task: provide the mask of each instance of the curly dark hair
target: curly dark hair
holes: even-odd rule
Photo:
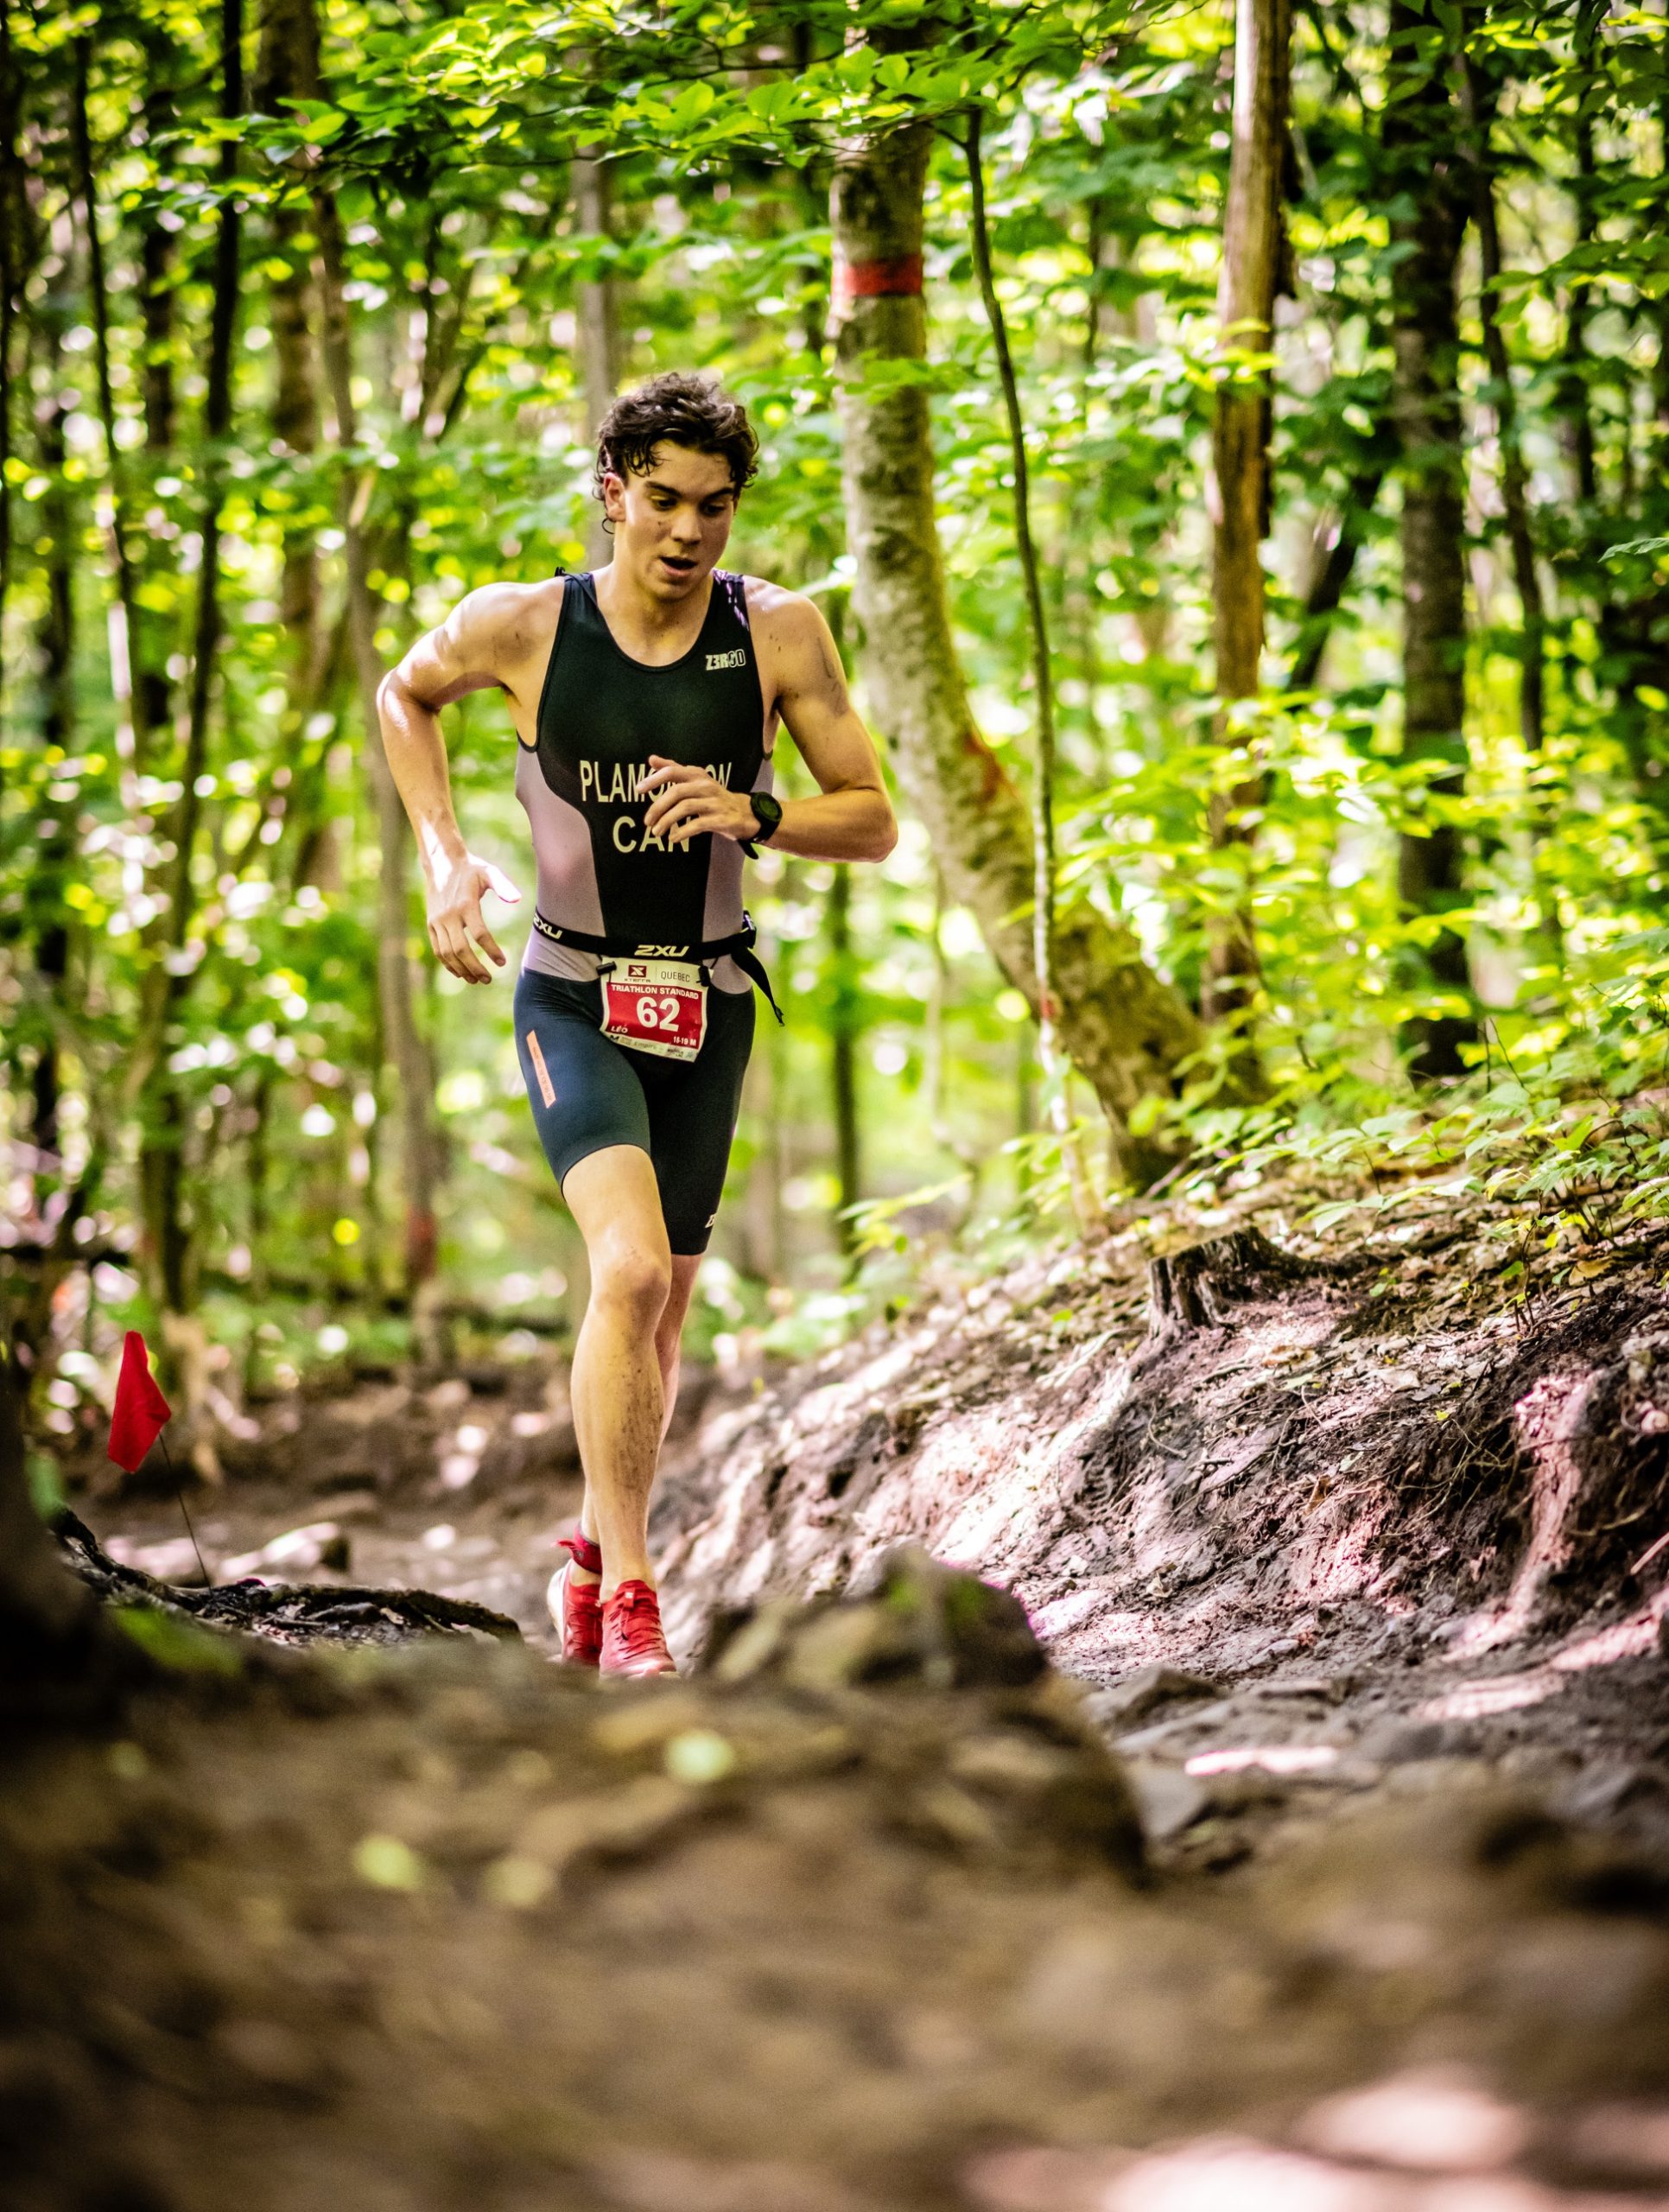
[[[663,442],[723,458],[729,466],[733,492],[739,496],[757,473],[758,442],[741,404],[728,396],[716,380],[686,372],[662,372],[615,399],[599,429],[593,489],[601,499],[604,474],[645,474],[654,467],[656,449]]]

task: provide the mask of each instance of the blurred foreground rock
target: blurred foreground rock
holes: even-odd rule
[[[1567,1312],[1534,1343],[1456,1305],[1432,1378],[1389,1369],[1405,1309],[1348,1271],[1303,1268],[1268,1296],[1267,1268],[1146,1334],[1107,1254],[1099,1280],[946,1313],[905,1338],[822,1363],[803,1391],[733,1414],[731,1440],[697,1478],[666,1489],[676,1645],[702,1658],[680,1681],[612,1685],[543,1662],[501,1613],[414,1592],[249,1582],[194,1592],[119,1566],[70,1522],[59,1538],[150,1666],[118,1729],[16,1752],[0,1776],[0,2204],[21,2212],[285,2212],[312,2204],[384,2212],[1669,2212],[1669,1853],[1660,1848],[1666,1677],[1641,1595],[1559,1629],[1554,1555],[1571,1526],[1549,1507],[1528,1549],[1488,1551],[1526,1498],[1502,1425],[1524,1404],[1558,1427],[1546,1376],[1581,1355],[1609,1374],[1615,1312]],[[264,1527],[300,1560],[352,1520],[359,1571],[392,1582],[479,1543],[481,1505],[456,1504],[393,1571],[346,1489]],[[485,1416],[444,1383],[412,1525],[487,1480]],[[1057,1646],[1100,1675],[1088,1695],[1050,1668],[1020,1597],[897,1544],[906,1535],[1014,1577]],[[1651,1509],[1650,1467],[1596,1446],[1594,1497]],[[516,1603],[534,1637],[552,1504],[499,1532],[535,1560]],[[1490,1480],[1450,1511],[1456,1439]],[[1509,1648],[1533,1616],[1546,1624],[1536,1654]],[[1602,1402],[1651,1426],[1621,1385]],[[1324,1379],[1301,1433],[1291,1403]]]
[[[861,1599],[760,1611],[723,1624],[700,1676],[612,1687],[545,1662],[512,1640],[422,1635],[390,1651],[213,1637],[228,1665],[201,1669],[202,1630],[111,1731],[13,1750],[0,1773],[0,2195],[8,2212],[1014,2212],[1167,2205],[1239,2212],[1254,2202],[1424,2212],[1558,2212],[1609,2174],[1609,2212],[1660,2206],[1669,2164],[1650,2165],[1669,2106],[1669,1891],[1661,1872],[1461,1760],[1436,1788],[1361,1794],[1222,1877],[1145,1875],[1130,1789],[1073,1688],[1048,1669],[1013,1599],[907,1554]],[[1435,2161],[1431,2200],[1333,2164],[1341,2094],[1436,2066],[1512,2111],[1488,2171]]]

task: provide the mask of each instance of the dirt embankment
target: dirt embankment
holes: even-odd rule
[[[1553,1692],[1638,1662],[1654,1676],[1669,1532],[1669,1303],[1653,1255],[1620,1255],[1602,1280],[1545,1291],[1530,1315],[1493,1285],[1501,1249],[1462,1217],[1400,1249],[1279,1246],[1245,1224],[1153,1262],[1134,1231],[1056,1255],[834,1353],[707,1421],[701,1458],[663,1497],[656,1521],[677,1630],[693,1645],[714,1611],[766,1597],[858,1586],[889,1548],[907,1540],[1016,1589],[1062,1668],[1103,1685],[1156,1662],[1246,1687],[1305,1675],[1361,1688],[1377,1710],[1391,1679],[1430,1707],[1437,1691],[1546,1662]]]

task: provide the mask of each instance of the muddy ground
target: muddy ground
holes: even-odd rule
[[[939,1302],[802,1370],[690,1391],[657,1522],[676,1646],[714,1662],[682,1684],[609,1694],[547,1664],[541,1590],[577,1494],[561,1376],[532,1370],[262,1409],[221,1495],[196,1494],[198,1529],[213,1573],[422,1586],[511,1614],[527,1644],[327,1660],[272,1653],[149,1696],[99,1739],[34,1747],[8,1778],[1,1843],[12,1995],[0,2047],[0,2203],[23,2208],[293,2204],[804,2212],[1546,2212],[1669,2204],[1669,1681],[1658,1642],[1669,1528],[1669,1309],[1653,1249],[1544,1261],[1515,1301],[1487,1217],[1416,1217],[1400,1235],[1309,1243],[1272,1210],[1160,1223],[1160,1243],[1206,1249],[1152,1267],[1152,1219]],[[1061,1675],[958,1687],[938,1645],[893,1651],[890,1600],[805,1614],[803,1599],[872,1588],[891,1549],[909,1540],[1017,1592]],[[103,1497],[79,1507],[117,1554],[180,1574],[178,1509],[163,1497]]]

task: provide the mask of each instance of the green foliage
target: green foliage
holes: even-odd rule
[[[57,1463],[46,1453],[37,1452],[28,1454],[25,1465],[25,1473],[32,1502],[38,1515],[44,1521],[49,1521],[67,1503]]]
[[[16,308],[3,471],[10,539],[0,747],[0,1140],[8,1147],[11,1265],[0,1251],[0,1299],[41,1351],[37,1417],[67,1433],[106,1387],[113,1331],[149,1319],[156,1255],[143,1247],[140,1160],[179,1162],[194,1296],[228,1358],[219,1381],[263,1387],[322,1359],[386,1363],[402,1350],[400,1099],[382,1048],[377,889],[381,870],[350,653],[345,649],[343,513],[352,502],[369,536],[380,653],[391,658],[471,588],[584,560],[591,512],[576,340],[588,286],[617,288],[631,375],[677,362],[721,372],[761,427],[765,466],[739,515],[734,564],[809,588],[838,613],[850,569],[826,330],[830,278],[826,190],[834,149],[854,133],[924,120],[937,135],[927,206],[930,360],[942,549],[960,648],[981,727],[1019,780],[1026,777],[1032,706],[999,393],[973,281],[959,118],[982,109],[999,284],[1023,384],[1062,729],[1062,901],[1085,899],[1133,926],[1147,958],[1195,991],[1213,922],[1249,901],[1262,972],[1241,1027],[1137,1118],[1149,1135],[1179,1132],[1222,1175],[1289,1162],[1339,1177],[1378,1175],[1383,1205],[1463,1177],[1540,1233],[1605,1230],[1656,1217],[1661,1083],[1666,760],[1669,760],[1669,246],[1663,229],[1664,19],[1642,10],[1437,9],[1399,54],[1373,18],[1331,4],[1301,13],[1297,33],[1288,297],[1275,341],[1269,655],[1229,744],[1214,735],[1206,470],[1219,381],[1272,367],[1218,353],[1215,284],[1227,161],[1225,17],[1167,5],[962,5],[927,39],[903,0],[792,6],[339,0],[326,13],[317,99],[265,94],[238,125],[243,266],[220,565],[222,634],[190,857],[188,914],[166,906],[185,797],[180,728],[192,668],[205,488],[203,358],[213,286],[218,22],[187,0],[143,0],[117,14],[12,12],[27,194],[0,207]],[[696,1348],[825,1341],[927,1276],[951,1244],[978,1253],[1050,1217],[1065,1190],[1057,1147],[1031,1129],[1030,1027],[966,917],[947,907],[919,825],[854,888],[852,957],[836,973],[822,924],[827,873],[765,859],[752,891],[790,1027],[756,1058]],[[1462,791],[1401,755],[1397,442],[1389,328],[1404,185],[1381,142],[1419,59],[1463,35],[1494,102],[1493,159],[1507,264],[1495,300],[1513,363],[1537,549],[1548,588],[1548,733],[1539,753],[1519,735],[1523,651],[1499,497],[1499,423],[1467,276],[1461,338],[1470,474],[1468,775]],[[524,1318],[552,1319],[577,1270],[523,1103],[504,986],[473,994],[426,969],[422,1019],[446,1160],[440,1225],[447,1294],[502,1342]],[[1467,853],[1464,905],[1485,1042],[1452,1090],[1417,1094],[1402,1071],[1410,1022],[1452,1008],[1425,958],[1438,918],[1405,909],[1397,886],[1399,836],[1452,827]],[[454,716],[454,779],[471,840],[528,887],[509,735],[495,702],[464,702]],[[327,187],[346,226],[357,437],[343,449],[319,354],[315,186]],[[829,1086],[830,1029],[858,1037],[861,1282],[842,1281]],[[107,270],[115,453],[106,448],[72,119],[79,41]],[[137,633],[129,641],[154,712],[147,760],[130,758],[111,654],[113,499],[128,515]],[[581,228],[568,165],[580,150],[608,158],[615,217],[606,236]],[[1213,792],[1261,783],[1248,846],[1215,849],[1206,831]],[[1221,1103],[1224,1061],[1253,1039],[1270,1080],[1256,1109]],[[1336,617],[1310,606],[1317,565],[1335,537],[1358,547]],[[157,1084],[133,1052],[163,977],[173,979]],[[1289,686],[1293,657],[1326,638],[1307,690]]]
[[[242,1673],[243,1658],[232,1638],[159,1607],[136,1604],[111,1607],[107,1617],[159,1667],[168,1672],[235,1678]]]

